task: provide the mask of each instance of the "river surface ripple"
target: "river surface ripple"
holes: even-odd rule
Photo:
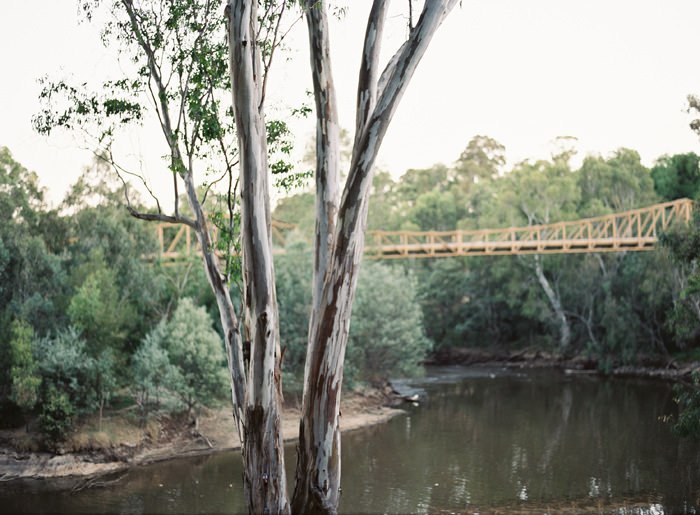
[[[698,513],[700,502],[700,443],[674,437],[663,417],[677,413],[670,384],[653,380],[609,378],[547,370],[507,370],[495,368],[442,367],[429,369],[424,378],[400,382],[400,388],[413,388],[422,395],[417,405],[406,404],[406,414],[385,424],[343,435],[341,513],[650,513]],[[238,513],[243,511],[241,459],[236,451],[171,461],[132,470],[112,486],[86,489],[76,493],[54,490],[48,481],[0,484],[0,513]],[[294,447],[287,447],[288,477],[293,477]]]

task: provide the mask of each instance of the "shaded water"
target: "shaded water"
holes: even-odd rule
[[[343,477],[341,513],[382,512],[402,513],[451,511],[554,512],[573,510],[579,513],[609,511],[620,513],[696,513],[700,504],[700,444],[675,438],[660,418],[675,412],[670,385],[660,382],[631,379],[609,379],[547,371],[514,372],[491,369],[442,368],[429,371],[427,378],[413,383],[427,393],[419,406],[408,406],[407,414],[383,425],[343,436]],[[0,512],[7,513],[207,513],[243,511],[240,456],[235,452],[168,462],[134,470],[110,487],[87,489],[76,493],[47,491],[45,482],[0,485]],[[295,450],[288,448],[288,462],[291,466]]]

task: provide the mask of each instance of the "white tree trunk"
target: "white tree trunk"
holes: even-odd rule
[[[564,351],[568,350],[571,338],[571,332],[569,322],[560,300],[559,296],[550,285],[549,281],[545,275],[541,263],[541,256],[535,255],[535,271],[537,278],[549,301],[559,325],[560,333],[560,350]]]
[[[266,133],[261,102],[262,72],[257,38],[257,0],[229,2],[230,24],[229,37],[231,74],[234,112],[238,135],[241,177],[241,230],[243,257],[244,300],[246,311],[250,318],[248,339],[251,343],[246,394],[243,450],[244,464],[244,489],[249,510],[253,513],[290,513],[287,497],[280,413],[281,401],[280,353],[278,313],[275,289],[270,222],[269,190]]]
[[[368,20],[358,90],[358,108],[355,141],[350,171],[339,208],[332,247],[324,275],[318,276],[322,267],[317,267],[315,281],[323,281],[322,293],[311,317],[300,430],[296,484],[292,504],[294,513],[336,513],[340,489],[340,449],[339,408],[344,359],[358,271],[364,248],[364,237],[374,161],[393,114],[433,34],[457,0],[436,0],[426,3],[420,18],[408,39],[393,57],[380,77],[378,73],[378,56],[383,26],[388,4],[387,0],[375,0]],[[327,42],[318,44],[318,37],[328,32],[323,1],[304,4],[310,31],[312,69],[317,73],[315,62],[324,70],[330,69],[322,64],[327,57]],[[317,107],[326,94],[314,79]],[[327,114],[321,111],[316,117],[325,118]],[[332,82],[325,82],[326,87],[332,87]],[[326,172],[319,168],[317,175]],[[325,245],[317,239],[317,245]]]

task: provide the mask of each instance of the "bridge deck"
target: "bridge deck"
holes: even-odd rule
[[[501,255],[643,251],[653,249],[658,241],[658,235],[675,223],[689,222],[692,214],[692,201],[687,198],[639,209],[603,216],[567,222],[514,228],[446,231],[372,231],[367,234],[365,252],[368,258],[379,259],[428,258],[475,255]],[[190,255],[196,250],[188,227],[158,224],[157,231],[161,251],[159,257],[165,259],[177,259]],[[274,223],[273,228],[273,240],[276,252],[283,253],[285,231],[291,229],[294,225]]]

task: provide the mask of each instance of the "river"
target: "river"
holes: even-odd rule
[[[697,513],[700,507],[700,443],[674,437],[662,417],[675,413],[672,387],[665,382],[637,379],[604,378],[549,370],[517,370],[445,367],[428,370],[426,377],[402,385],[419,389],[423,395],[417,405],[406,404],[407,413],[383,425],[343,435],[342,513],[518,512],[523,513]],[[235,513],[243,511],[240,456],[235,451],[208,456],[170,461],[132,470],[111,485],[74,492],[55,490],[50,482],[37,481],[3,484],[0,490],[0,513]],[[294,462],[294,447],[287,448],[288,465]]]

